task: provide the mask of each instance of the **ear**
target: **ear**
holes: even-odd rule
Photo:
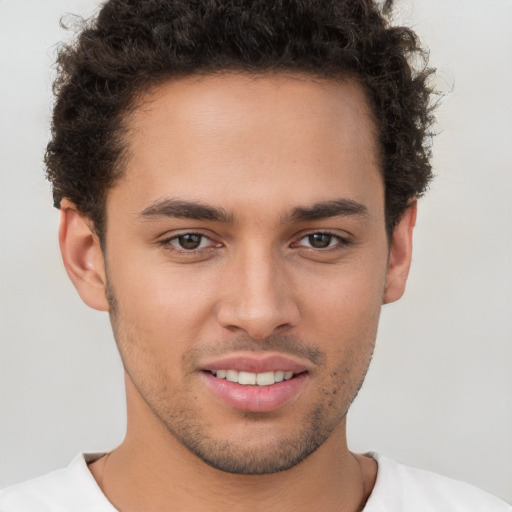
[[[92,222],[78,211],[75,205],[65,198],[61,203],[61,211],[59,235],[59,243],[64,265],[69,276],[83,301],[92,308],[103,311],[109,311],[108,302],[106,298],[105,287],[106,280],[104,260],[99,241],[92,228]]]
[[[392,236],[389,255],[385,289],[383,299],[384,304],[390,303],[396,301],[401,298],[405,290],[406,283],[410,268],[412,253],[413,230],[416,222],[417,210],[417,203],[415,200],[404,213],[398,224],[395,228]]]

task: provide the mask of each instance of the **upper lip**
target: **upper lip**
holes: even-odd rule
[[[286,356],[275,354],[262,354],[258,355],[253,353],[247,353],[245,354],[237,354],[225,356],[216,360],[209,362],[202,367],[202,370],[207,371],[214,372],[218,370],[233,370],[254,373],[262,373],[274,371],[290,371],[296,374],[304,372],[308,370],[307,366],[296,361]]]

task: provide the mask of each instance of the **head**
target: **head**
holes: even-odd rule
[[[67,271],[87,305],[109,312],[127,377],[129,425],[145,424],[215,468],[240,474],[270,473],[291,468],[332,439],[343,437],[345,414],[361,385],[373,350],[381,304],[395,300],[403,294],[410,261],[416,198],[423,193],[430,177],[426,136],[431,119],[428,104],[427,71],[412,71],[408,60],[419,50],[412,31],[390,27],[376,5],[366,0],[339,2],[145,1],[109,1],[73,45],[62,49],[53,130],[47,154],[48,173],[54,187],[55,203],[62,207],[61,246]]]

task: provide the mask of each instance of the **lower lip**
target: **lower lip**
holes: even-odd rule
[[[239,410],[251,412],[268,412],[273,411],[282,407],[293,399],[298,396],[305,384],[307,379],[307,372],[299,374],[289,380],[284,381],[267,386],[247,385],[243,385],[219,378],[208,372],[203,372],[206,382],[212,393],[218,397],[231,407]]]

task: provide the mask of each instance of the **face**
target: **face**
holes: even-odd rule
[[[116,339],[126,370],[131,399],[142,399],[147,405],[146,413],[156,419],[170,436],[211,466],[233,473],[264,474],[291,468],[344,428],[344,417],[363,380],[373,349],[379,314],[389,276],[389,241],[385,233],[384,188],[376,156],[373,126],[363,91],[356,83],[323,81],[299,76],[227,74],[174,80],[156,88],[129,120],[127,171],[109,194],[107,205],[106,266],[111,317]]]

